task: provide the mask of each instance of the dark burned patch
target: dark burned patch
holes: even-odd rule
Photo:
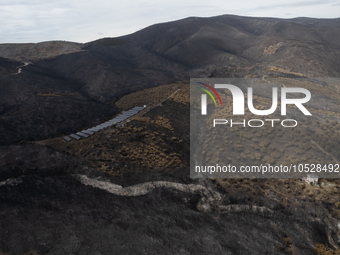
[[[58,254],[71,253],[75,254],[100,252],[106,254],[138,254],[141,250],[146,254],[178,254],[184,251],[194,254],[274,254],[278,252],[276,244],[279,243],[283,249],[296,249],[302,254],[313,254],[308,247],[312,247],[312,242],[327,243],[323,225],[306,221],[287,221],[284,215],[275,217],[250,213],[236,213],[213,215],[198,212],[195,207],[199,199],[198,195],[193,195],[169,189],[157,189],[143,196],[133,197],[123,197],[114,195],[102,190],[83,185],[68,176],[41,177],[35,176],[22,177],[22,182],[15,186],[6,185],[0,187],[0,213],[1,217],[0,248],[3,253],[20,254],[34,250],[39,254],[53,253]]]
[[[80,160],[60,152],[55,151],[44,146],[33,144],[26,144],[22,145],[14,145],[6,147],[4,146],[0,147],[0,182],[10,178],[16,178],[25,175],[33,175],[46,176],[61,175],[69,173],[83,173],[86,168],[84,164],[82,164]]]
[[[128,43],[128,41],[120,38],[104,38],[97,40],[87,43],[87,45],[92,46],[90,45],[101,46],[114,46],[126,44]]]

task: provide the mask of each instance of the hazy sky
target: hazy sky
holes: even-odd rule
[[[228,14],[233,14],[246,16],[292,18],[297,17],[332,18],[340,17],[340,0],[278,0],[274,1],[264,0],[240,0],[236,1],[224,0],[174,0],[170,1],[150,0],[143,1],[137,0],[113,1],[105,0],[21,0],[0,0],[0,43],[38,42],[50,40],[63,40],[79,42],[86,42],[104,37],[115,37],[131,33],[153,24],[175,20],[191,16],[206,17]]]

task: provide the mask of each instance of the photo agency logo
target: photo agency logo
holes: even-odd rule
[[[222,107],[222,100],[216,89],[229,90],[232,95],[232,109],[233,115],[241,116],[245,114],[245,97],[243,91],[238,86],[230,84],[214,84],[214,87],[205,83],[199,82],[195,82],[205,86],[207,89],[199,87],[197,88],[207,93],[202,94],[201,95],[201,115],[207,115],[207,94],[211,97],[216,107],[217,104],[213,94],[208,90],[209,89],[215,94],[219,101]],[[287,105],[294,105],[306,116],[310,116],[312,115],[303,104],[309,102],[311,98],[311,94],[310,91],[304,88],[294,87],[281,87],[281,116],[287,116]],[[281,126],[286,127],[294,127],[298,125],[298,121],[295,119],[253,119],[247,120],[245,119],[241,122],[236,122],[231,119],[213,119],[213,128],[217,125],[230,125],[230,127],[237,125],[253,127],[263,127],[267,121],[273,128],[276,122],[280,122]],[[275,112],[278,106],[278,87],[271,87],[272,91],[272,106],[268,109],[257,109],[254,107],[253,92],[253,87],[247,87],[247,104],[249,111],[255,115],[262,116],[270,115]],[[288,98],[289,94],[294,96],[303,95],[303,98]]]
[[[337,149],[337,142],[340,113],[338,102],[340,97],[337,93],[340,83],[339,79],[323,78],[306,78],[284,77],[278,78],[194,78],[190,80],[190,178],[305,178],[306,174],[313,173],[326,178],[339,178],[338,163],[340,155]],[[325,150],[329,155],[325,157]]]
[[[216,101],[213,95],[206,89],[199,87],[196,88],[203,90],[204,91],[207,93],[207,94],[206,94],[202,94],[201,97],[202,102],[201,105],[201,113],[202,115],[206,115],[207,113],[207,95],[208,94],[212,99],[215,104],[215,106],[217,105]],[[221,99],[219,95],[214,88],[207,84],[201,82],[197,82],[202,85],[203,85],[212,91],[216,95],[219,100],[221,106],[223,105]]]

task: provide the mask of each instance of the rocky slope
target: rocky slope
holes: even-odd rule
[[[225,15],[211,18],[189,18],[177,21],[154,25],[132,34],[118,38],[106,38],[84,44],[65,42],[47,42],[36,44],[0,44],[0,57],[32,63],[22,68],[18,75],[15,68],[24,64],[10,64],[0,63],[2,69],[9,68],[6,74],[0,77],[2,93],[0,100],[0,116],[2,143],[11,143],[23,140],[34,140],[57,135],[75,130],[77,123],[84,126],[95,124],[94,115],[101,120],[113,114],[115,110],[109,110],[111,101],[131,92],[193,77],[260,77],[264,75],[277,76],[284,75],[302,77],[307,76],[312,77],[325,76],[338,77],[340,73],[339,57],[340,53],[339,20],[307,19],[303,18],[287,20],[283,19],[253,18]],[[57,111],[50,111],[50,104],[57,105]]]
[[[133,34],[118,38],[106,38],[84,44],[61,42],[45,42],[40,44],[0,45],[0,196],[0,254],[315,254],[313,248],[318,242],[336,249],[339,245],[339,180],[322,180],[322,186],[308,186],[295,179],[288,180],[272,179],[223,179],[202,181],[189,178],[189,119],[189,89],[185,82],[170,83],[192,77],[311,77],[323,76],[339,77],[340,48],[339,19],[328,20],[301,18],[288,20],[263,18],[251,18],[226,15],[212,18],[191,18],[151,26]],[[309,147],[298,151],[301,157],[306,152],[328,160],[327,156],[338,157],[338,113],[319,108],[314,110],[321,121],[314,125],[314,139],[323,151],[308,140]],[[89,138],[67,143],[61,136],[102,122],[119,112],[143,104],[149,105],[147,111],[119,128],[113,127],[97,133]],[[334,83],[331,87],[313,86],[316,92],[336,105],[338,101],[338,85]],[[266,154],[270,148],[258,148],[254,147]],[[241,146],[250,146],[245,138]]]

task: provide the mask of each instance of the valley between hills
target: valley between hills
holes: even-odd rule
[[[226,178],[190,179],[190,78],[262,78],[264,82],[279,78],[285,86],[297,86],[309,89],[315,98],[308,107],[314,118],[278,137],[279,130],[265,128],[248,138],[246,130],[235,129],[226,137],[216,142],[218,149],[225,148],[230,156],[225,159],[214,153],[205,156],[211,160],[224,160],[233,164],[266,163],[276,164],[305,163],[315,160],[326,164],[340,162],[339,131],[340,47],[339,20],[301,18],[293,19],[252,18],[229,15],[208,18],[190,18],[151,26],[133,34],[117,38],[105,38],[83,44],[68,42],[45,42],[37,44],[0,44],[0,186],[0,254],[339,254],[340,242],[340,182],[338,178],[323,177],[319,179],[320,185],[310,185],[297,178]],[[119,126],[106,128],[85,139],[65,141],[62,136],[94,126],[114,117],[124,110],[143,105],[148,107]],[[256,105],[266,110],[270,104],[268,97],[257,95]],[[327,83],[317,82],[320,77],[328,79]]]

